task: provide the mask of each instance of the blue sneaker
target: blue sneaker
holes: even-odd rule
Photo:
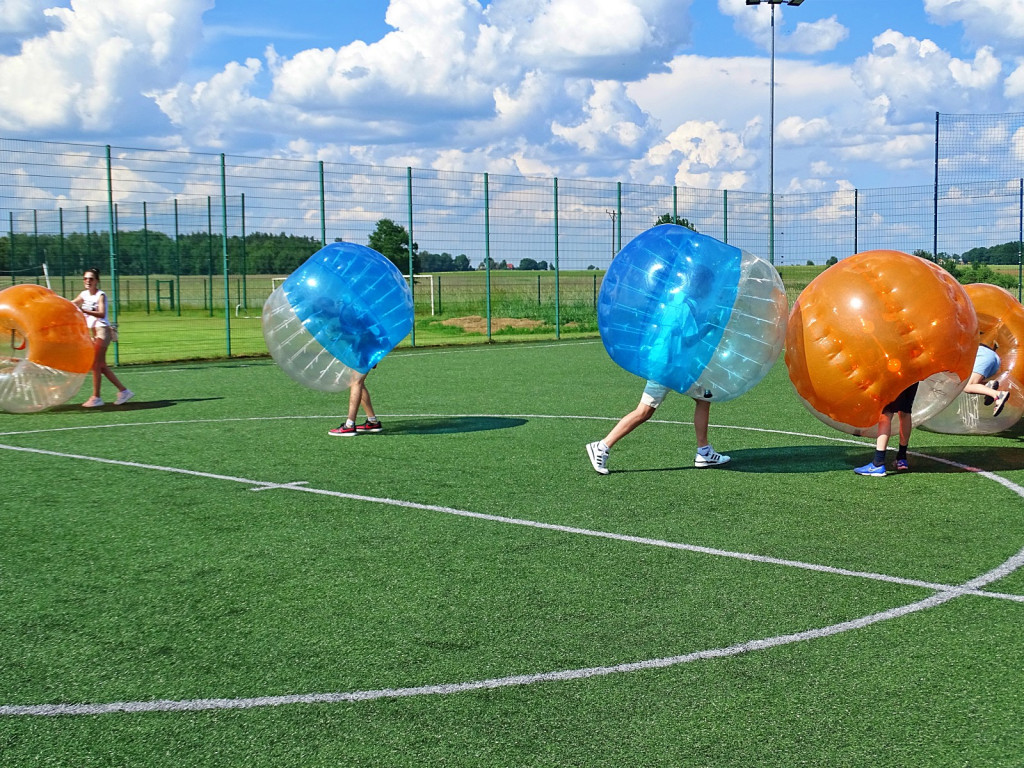
[[[884,465],[878,466],[874,465],[871,461],[869,463],[863,466],[855,468],[854,472],[859,475],[875,477],[886,477],[886,469]]]

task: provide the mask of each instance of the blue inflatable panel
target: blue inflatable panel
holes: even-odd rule
[[[737,298],[740,279],[742,254],[740,249],[681,226],[666,224],[652,228],[633,239],[615,256],[603,280],[598,303],[598,327],[605,347],[613,361],[625,369],[643,378],[655,381],[678,392],[686,392],[697,380],[713,357],[728,324]]]

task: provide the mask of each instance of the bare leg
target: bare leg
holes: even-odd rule
[[[908,446],[912,428],[912,413],[899,412],[899,444],[903,446]]]
[[[979,373],[972,372],[967,384],[963,391],[970,394],[975,394],[990,397],[994,399],[999,396],[999,391],[991,388],[986,385],[981,383],[982,377]]]
[[[890,437],[892,424],[892,413],[883,413],[880,417],[878,425],[879,434],[876,439],[876,450],[884,452],[887,448]],[[902,418],[903,414],[900,414],[901,418],[901,434],[902,432]]]
[[[370,394],[365,384],[365,378],[360,389],[362,389],[361,402],[362,407],[367,417],[371,419],[377,419],[372,404]]]
[[[650,406],[641,403],[633,411],[622,417],[603,440],[604,444],[610,448],[623,437],[627,435],[637,427],[649,419],[654,414],[655,409]]]
[[[110,341],[96,337],[94,341],[95,354],[92,375],[93,373],[93,395],[99,399],[102,379],[103,375],[114,384],[119,392],[125,389],[123,385],[106,362],[106,356]]]
[[[363,398],[365,389],[364,384],[366,374],[363,374],[351,385],[350,390],[348,413],[348,421],[354,423],[358,415],[358,410]],[[369,399],[368,393],[366,396]]]
[[[695,399],[694,426],[698,449],[709,445],[708,434],[710,407],[710,402],[706,400]]]

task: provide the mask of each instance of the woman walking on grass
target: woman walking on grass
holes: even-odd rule
[[[104,401],[99,396],[103,375],[119,389],[114,405],[122,405],[133,397],[134,393],[123,385],[106,362],[107,349],[115,337],[115,332],[108,319],[107,295],[99,289],[99,269],[92,268],[85,271],[83,277],[85,288],[73,301],[86,316],[87,324],[92,335],[95,353],[92,370],[93,384],[93,395],[81,405],[88,408],[104,406]]]

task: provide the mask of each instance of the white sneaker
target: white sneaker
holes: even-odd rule
[[[104,405],[104,401],[100,398],[96,396],[92,396],[82,404],[82,407],[89,408],[101,407]]]
[[[609,471],[606,466],[608,455],[608,451],[601,451],[599,447],[600,442],[593,442],[586,445],[586,449],[592,465],[595,471],[603,475],[607,475]]]
[[[115,400],[114,405],[122,405],[130,400],[134,396],[134,392],[129,389],[126,389],[119,392]]]
[[[698,452],[695,457],[694,466],[698,468],[703,468],[717,466],[730,462],[731,457],[727,455],[723,455],[716,452],[712,448],[707,456]]]

